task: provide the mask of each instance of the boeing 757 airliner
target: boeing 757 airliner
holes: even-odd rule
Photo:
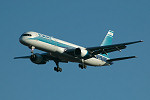
[[[112,58],[114,59],[109,58],[109,53],[115,51],[121,51],[121,49],[125,49],[127,45],[133,44],[136,43],[143,42],[142,40],[138,41],[124,43],[116,44],[112,44],[113,34],[114,32],[110,30],[109,30],[101,45],[96,47],[91,47],[85,48],[74,44],[57,39],[53,37],[48,36],[40,33],[29,31],[31,32],[26,32],[21,35],[19,39],[20,43],[24,45],[29,47],[31,50],[31,56],[29,56],[15,57],[14,59],[26,58],[30,59],[33,63],[38,64],[46,64],[49,60],[53,60],[56,64],[57,67],[54,67],[54,70],[58,72],[61,72],[62,70],[63,69],[59,67],[59,62],[65,62],[63,63],[74,62],[79,63],[79,68],[84,69],[86,69],[88,64],[88,66],[105,66],[112,65],[114,61],[123,60],[137,57],[135,56],[124,57],[118,58]],[[43,51],[47,53],[38,54],[40,53],[34,53],[34,49],[38,49]]]

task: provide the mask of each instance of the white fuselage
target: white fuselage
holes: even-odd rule
[[[48,36],[35,32],[27,32],[25,33],[21,36],[19,40],[20,40],[21,43],[29,47],[33,46],[37,49],[50,53],[50,55],[51,55],[60,59],[61,59],[72,62],[84,63],[85,65],[96,66],[103,66],[108,65],[110,64],[106,63],[106,60],[110,58],[107,58],[99,54],[100,55],[96,55],[96,57],[94,57],[87,59],[81,59],[77,57],[75,57],[64,52],[68,49],[73,49],[77,48],[86,49],[86,48],[73,44],[57,39],[52,37]]]

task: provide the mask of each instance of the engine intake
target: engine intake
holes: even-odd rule
[[[46,64],[46,62],[43,57],[43,56],[37,53],[32,55],[31,55],[30,59],[33,63],[38,64]]]
[[[89,58],[93,56],[88,52],[88,51],[84,49],[76,48],[74,52],[75,55],[81,58]]]

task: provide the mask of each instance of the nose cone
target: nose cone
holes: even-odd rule
[[[27,45],[27,41],[28,39],[33,37],[33,32],[26,32],[24,33],[20,36],[19,40],[21,44]]]
[[[19,39],[20,43],[27,46],[31,45],[31,44],[33,40],[30,39],[35,38],[39,36],[39,33],[30,31],[31,32],[26,32],[21,35]]]
[[[19,41],[20,43],[25,45],[25,37],[22,35],[24,34],[22,34],[19,39]]]

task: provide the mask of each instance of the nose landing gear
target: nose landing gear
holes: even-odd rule
[[[31,50],[32,55],[33,55],[35,47],[33,46],[29,46],[29,47]]]
[[[31,46],[31,52],[33,55],[35,47],[33,46]]]

